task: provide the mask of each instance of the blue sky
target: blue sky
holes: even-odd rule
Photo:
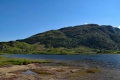
[[[120,15],[120,0],[0,0],[0,41],[7,41],[19,39],[23,39],[33,35],[39,33],[53,29],[58,29],[63,27],[79,25],[86,23],[96,23],[102,25],[111,25],[115,27],[118,27],[120,24],[120,19],[119,21]]]

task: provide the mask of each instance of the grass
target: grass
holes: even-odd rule
[[[14,65],[25,65],[33,63],[47,63],[51,61],[43,60],[38,60],[24,59],[20,59],[10,58],[0,57],[0,66]]]

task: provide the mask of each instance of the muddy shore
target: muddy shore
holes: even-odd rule
[[[0,80],[120,80],[120,75],[119,77],[120,69],[116,68],[113,68],[103,67],[104,64],[99,62],[98,64],[96,61],[96,63],[92,61],[86,62],[88,61],[84,62],[83,61],[81,62],[76,61],[72,62],[69,62],[71,63],[65,62],[58,62],[48,63],[42,64],[36,63],[25,65],[15,65],[3,67],[0,68]],[[25,72],[30,71],[27,73]],[[79,66],[78,64],[79,62]],[[101,65],[103,66],[100,66]]]

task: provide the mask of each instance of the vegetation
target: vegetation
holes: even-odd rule
[[[73,54],[90,53],[94,53],[92,52],[99,53],[120,53],[120,29],[112,27],[113,26],[107,25],[89,24],[85,25],[80,25],[76,26],[66,27],[56,30],[52,30],[34,35],[25,39],[18,40],[14,41],[4,42],[0,42],[0,53],[26,53],[43,54]]]
[[[0,57],[0,66],[4,66],[13,65],[26,65],[32,63],[48,63],[50,61],[44,60],[39,60],[41,61],[35,60],[26,59],[22,59],[8,58]]]

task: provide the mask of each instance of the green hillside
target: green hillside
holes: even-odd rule
[[[66,54],[83,53],[99,52],[102,53],[108,53],[116,51],[119,51],[120,47],[120,29],[113,27],[109,25],[105,25],[91,24],[86,24],[88,25],[84,25],[72,26],[66,27],[56,30],[52,30],[41,33],[39,33],[35,35],[28,37],[29,38],[14,41],[6,42],[1,42],[0,45],[1,50],[0,52],[7,53],[42,53],[47,54],[45,53],[52,54]]]

